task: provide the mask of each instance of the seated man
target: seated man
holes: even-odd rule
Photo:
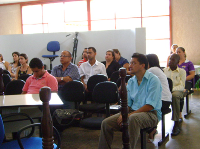
[[[170,56],[169,63],[169,67],[165,68],[164,67],[164,72],[167,77],[171,79],[173,83],[172,96],[172,119],[174,122],[174,126],[171,135],[174,136],[178,135],[179,134],[181,130],[179,124],[180,105],[180,99],[183,98],[184,94],[183,93],[185,86],[186,77],[186,73],[184,69],[179,68],[178,65],[180,59],[179,55],[175,54],[173,54]]]
[[[79,73],[81,78],[81,81],[84,85],[87,92],[87,82],[90,77],[97,74],[105,74],[103,75],[107,76],[106,69],[104,64],[100,62],[95,59],[96,55],[96,49],[93,47],[89,47],[87,51],[88,61],[84,63],[81,64],[79,69]]]
[[[130,144],[132,149],[135,148],[138,138],[140,134],[140,129],[151,127],[155,127],[158,123],[161,118],[161,108],[162,104],[161,99],[161,95],[162,89],[161,84],[158,78],[147,70],[148,68],[148,62],[146,56],[142,54],[134,53],[131,60],[130,65],[130,69],[131,73],[136,75],[129,79],[127,86],[128,98],[129,113],[128,116],[129,130]],[[110,149],[111,147],[113,136],[113,131],[120,130],[122,123],[122,117],[121,112],[105,119],[101,125],[101,131],[99,145],[99,149]]]
[[[78,67],[80,67],[81,64],[88,61],[87,53],[87,49],[86,47],[82,53],[82,61],[81,59],[78,63]]]
[[[44,66],[42,61],[38,58],[34,58],[30,61],[29,65],[33,73],[34,74],[27,79],[25,84],[22,90],[23,91],[22,94],[39,94],[39,89],[45,86],[46,86],[50,87],[52,92],[57,92],[58,90],[58,84],[56,78],[50,74],[45,70],[44,71]]]
[[[51,74],[57,79],[58,83],[58,94],[60,97],[61,89],[63,88],[64,84],[70,81],[75,80],[79,80],[80,78],[80,76],[78,72],[78,67],[75,65],[71,63],[72,57],[71,53],[68,51],[62,51],[60,58],[60,65],[54,67]],[[74,109],[75,107],[75,103],[73,102],[67,101],[63,101],[64,105],[64,108],[69,109]]]

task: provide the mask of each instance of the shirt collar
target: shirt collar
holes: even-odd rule
[[[45,72],[43,76],[39,78],[36,78],[34,74],[33,77],[33,78],[37,79],[41,79],[47,77],[48,73],[46,69]]]
[[[149,78],[150,73],[147,69],[142,79],[142,81],[144,77],[147,81]],[[137,77],[135,76],[133,77],[132,77],[134,82],[137,82]]]
[[[70,63],[67,68],[67,69],[72,67],[71,61]],[[63,67],[63,65],[61,64],[58,66],[61,70]]]
[[[178,66],[177,66],[176,70],[173,70],[179,72],[179,70],[180,70]],[[171,67],[167,67],[168,72],[169,71],[173,71],[169,68]]]
[[[186,58],[185,63],[188,63],[190,61],[188,60]]]
[[[98,65],[98,61],[96,60],[94,64],[94,65]],[[89,64],[89,59],[87,62],[89,66],[90,65],[91,66],[90,62]]]

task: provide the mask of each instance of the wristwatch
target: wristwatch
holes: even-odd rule
[[[61,77],[61,81],[63,81],[63,77]]]

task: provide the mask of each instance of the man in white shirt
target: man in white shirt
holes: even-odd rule
[[[175,54],[173,54],[170,56],[169,63],[169,67],[165,68],[164,67],[164,72],[167,77],[171,79],[173,83],[173,87],[172,92],[173,90],[172,97],[172,119],[175,123],[174,124],[173,130],[171,134],[173,136],[175,136],[179,134],[181,129],[180,130],[179,123],[180,105],[180,99],[183,98],[183,93],[185,86],[186,77],[186,73],[184,69],[178,68],[178,64],[180,59],[179,55]]]
[[[96,55],[96,49],[94,47],[90,47],[87,49],[88,61],[81,64],[79,70],[80,78],[81,76],[81,81],[84,85],[86,90],[87,90],[87,82],[90,77],[97,74],[105,74],[103,75],[107,76],[106,69],[104,64],[100,62],[95,59]]]

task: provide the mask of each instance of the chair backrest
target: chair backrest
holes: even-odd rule
[[[111,81],[116,83],[119,77],[119,71],[116,71],[112,73],[110,78],[110,82]]]
[[[10,95],[21,94],[22,93],[22,89],[25,83],[25,81],[21,80],[15,80],[11,81],[11,82],[7,84],[5,91],[5,95]]]
[[[93,94],[92,94],[94,101],[95,101],[99,103],[114,103],[118,102],[119,95],[118,91],[118,87],[117,87],[116,83],[109,81],[104,81],[106,82],[101,82],[96,85],[93,91]]]
[[[3,78],[4,88],[6,88],[6,86],[7,86],[10,81],[11,83],[11,79],[9,75],[7,74],[3,74]]]
[[[1,115],[0,113],[0,143],[1,145],[4,139],[5,134],[3,122]]]
[[[130,75],[126,75],[125,79],[125,83],[129,82],[127,81],[133,76]],[[119,78],[118,79],[116,83],[119,88],[121,85],[121,77]]]
[[[11,75],[9,71],[7,70],[3,70],[3,74],[8,74],[11,78]]]
[[[30,74],[24,74],[19,77],[17,78],[20,79],[26,82],[26,80],[32,75]]]
[[[57,41],[50,41],[47,45],[47,50],[51,52],[55,52],[60,50],[60,43]]]
[[[60,94],[61,99],[67,101],[80,102],[84,100],[85,94],[85,89],[82,82],[78,81],[69,81],[71,82],[67,82],[63,87]]]
[[[169,86],[170,92],[172,92],[173,87],[173,83],[171,79],[169,78],[167,78]]]
[[[96,74],[98,75],[94,75],[89,78],[87,84],[87,88],[89,92],[92,92],[94,88],[97,83],[103,82],[108,80],[106,76],[102,74]]]

